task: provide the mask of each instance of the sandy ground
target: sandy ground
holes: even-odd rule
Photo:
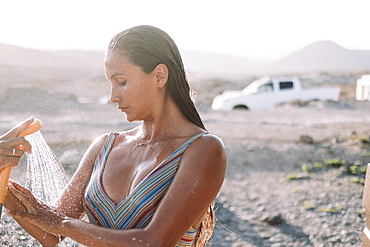
[[[225,181],[216,203],[218,222],[213,238],[213,246],[358,246],[361,241],[361,231],[364,225],[364,216],[361,205],[363,187],[362,183],[349,183],[351,176],[338,176],[338,169],[329,169],[316,173],[302,175],[303,179],[287,181],[286,174],[301,174],[301,165],[307,163],[322,162],[333,158],[345,160],[347,164],[358,164],[363,166],[370,162],[369,147],[360,141],[370,139],[370,103],[345,100],[339,103],[327,102],[313,102],[305,106],[300,106],[289,104],[270,110],[255,112],[242,111],[220,112],[205,110],[202,114],[208,130],[222,138],[228,154],[228,166]],[[99,135],[106,132],[128,129],[137,123],[126,123],[124,116],[112,105],[86,104],[76,107],[58,107],[52,112],[42,112],[38,114],[33,111],[24,112],[2,109],[0,117],[0,129],[5,130],[32,114],[43,121],[42,134],[65,168],[67,174],[72,175],[83,153],[91,142]],[[0,236],[3,246],[28,246],[33,241],[15,225],[13,233],[3,231]],[[335,207],[348,208],[352,209],[333,213],[319,211],[320,207]],[[25,172],[24,166],[13,169],[12,179],[21,179]],[[265,222],[269,216],[282,218],[278,225],[272,225]],[[304,135],[310,136],[313,142],[308,144],[299,140]],[[311,201],[315,205],[307,210],[303,205]],[[12,241],[18,241],[11,244],[8,234],[12,234]]]

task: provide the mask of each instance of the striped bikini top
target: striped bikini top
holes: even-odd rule
[[[93,172],[85,192],[84,204],[84,208],[90,222],[96,225],[111,228],[120,229],[143,228],[149,224],[155,212],[158,205],[173,179],[176,173],[178,166],[183,154],[191,143],[197,138],[203,135],[204,133],[197,134],[188,140],[164,160],[152,171],[148,174],[146,178],[137,185],[130,195],[118,204],[112,201],[105,192],[102,183],[102,174],[116,135],[110,132],[101,150],[95,161]],[[182,237],[176,246],[180,247],[185,246],[191,246],[198,230],[191,227]]]

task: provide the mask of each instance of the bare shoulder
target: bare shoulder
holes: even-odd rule
[[[86,153],[93,153],[101,149],[103,146],[109,134],[110,133],[106,133],[104,134],[103,134],[96,138],[92,143],[88,149]]]
[[[81,180],[84,176],[85,180],[84,178],[85,181],[90,175],[93,169],[93,168],[96,158],[99,154],[102,149],[104,144],[108,137],[109,133],[108,133],[101,135],[95,139],[86,151],[83,156],[75,173],[73,177],[78,177],[78,180]]]
[[[192,143],[184,154],[183,159],[181,163],[186,163],[186,167],[193,170],[197,170],[202,173],[204,172],[206,173],[215,175],[217,173],[223,176],[225,172],[226,168],[227,160],[225,148],[223,143],[221,139],[215,135],[206,133],[195,140]]]
[[[122,132],[117,132],[113,133],[111,132],[103,134],[96,138],[90,146],[86,153],[89,157],[90,155],[94,156],[98,155],[98,154],[103,147],[103,146],[107,139],[109,135],[114,134],[115,136],[115,141],[116,139],[119,143],[120,142],[124,140],[129,136],[133,136],[137,132],[137,128],[133,128]]]
[[[105,141],[109,135],[109,133],[104,133],[106,134],[103,134],[99,136],[96,138],[95,139],[91,145],[92,146],[99,146],[103,145]]]
[[[113,132],[115,133],[110,132],[103,134],[99,136],[95,139],[87,150],[83,158],[89,162],[91,158],[92,159],[95,160],[96,156],[99,154],[102,149],[104,144],[109,136],[112,134],[115,134],[114,141],[120,142],[124,141],[127,137],[127,136],[131,136],[135,134],[138,128],[134,128],[129,130],[121,132]]]
[[[202,155],[210,155],[214,154],[225,155],[226,153],[224,145],[221,139],[217,136],[213,134],[206,133],[195,140],[189,147],[189,153],[197,154],[198,153]]]
[[[95,160],[101,149],[102,149],[105,142],[106,141],[109,134],[110,133],[106,133],[101,135],[94,140],[86,151],[82,158],[80,163],[79,168],[84,167],[88,167],[88,169],[91,169],[92,164]]]
[[[217,136],[213,134],[207,133],[206,133],[200,137],[196,140],[198,143],[195,142],[195,145],[204,146],[204,148],[208,148],[215,149],[213,148],[225,150],[224,145],[221,139]],[[200,148],[202,147],[197,147]]]

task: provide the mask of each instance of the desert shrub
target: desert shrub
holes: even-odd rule
[[[286,180],[290,181],[293,180],[298,180],[305,179],[309,178],[309,177],[301,173],[291,173],[289,174],[288,174],[285,176]]]
[[[345,166],[346,162],[347,161],[339,159],[335,158],[332,158],[334,159],[329,159],[325,161],[325,165],[328,167],[337,168],[341,168],[339,167]]]
[[[363,146],[367,146],[365,147],[369,146],[370,142],[370,138],[363,137],[359,137],[359,139],[358,139],[361,145],[362,144]]]
[[[361,217],[365,216],[366,212],[367,211],[363,208],[359,208],[361,209],[358,209],[354,212]]]
[[[350,173],[354,175],[357,175],[366,174],[366,167],[359,165],[356,164],[349,166]]]
[[[314,169],[317,170],[323,170],[325,167],[323,163],[321,162],[314,162],[313,165]]]
[[[306,172],[306,173],[310,172],[310,169],[309,164],[305,163],[306,164],[302,164],[301,168],[302,172]]]
[[[290,180],[295,180],[299,179],[297,175],[298,174],[292,173],[286,175],[286,179],[289,181]]]
[[[310,164],[312,163],[306,163],[302,164],[301,168],[302,172],[310,173],[311,172],[321,171],[321,170],[325,169],[325,164],[324,164],[321,162],[313,162],[315,163]]]
[[[365,179],[364,178],[356,177],[352,177],[351,179],[350,177],[350,182],[353,183],[360,184],[364,185],[365,183]]]
[[[340,213],[340,211],[345,207],[341,206],[333,207],[334,206],[331,206],[327,207],[322,207],[318,208],[319,213],[320,212],[333,213]]]
[[[316,205],[315,204],[308,201],[304,201],[303,204],[304,209],[307,210],[312,210],[316,209]]]

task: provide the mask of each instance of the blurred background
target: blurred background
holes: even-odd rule
[[[110,87],[105,77],[103,64],[105,47],[116,33],[136,25],[153,25],[166,31],[176,42],[181,52],[196,104],[210,131],[223,138],[229,157],[227,176],[217,203],[219,210],[213,246],[359,246],[365,215],[361,205],[364,171],[352,175],[349,169],[353,164],[363,169],[370,160],[369,100],[356,100],[356,82],[364,75],[370,74],[370,34],[368,30],[370,2],[365,0],[341,1],[325,0],[297,1],[293,0],[227,1],[120,1],[116,0],[96,1],[48,1],[44,0],[20,1],[1,2],[0,29],[0,130],[4,132],[32,114],[43,121],[42,134],[64,167],[68,176],[72,175],[86,149],[97,136],[110,131],[121,131],[132,127],[139,123],[128,123],[125,118],[108,99]],[[271,109],[259,111],[217,111],[210,109],[214,97],[226,90],[240,90],[264,75],[298,77],[305,88],[337,86],[341,89],[341,101],[286,102]],[[0,242],[5,246],[38,245],[10,219],[5,219],[14,233],[3,228],[0,232]],[[25,167],[20,166],[12,170],[13,179],[18,179],[25,174]],[[330,170],[329,160],[337,160],[342,170]],[[312,174],[310,169],[320,161],[326,168]],[[295,174],[298,179],[292,182],[285,179],[288,174]],[[279,218],[277,227],[267,219]],[[348,182],[355,177],[357,182]],[[302,167],[306,167],[302,176]]]

